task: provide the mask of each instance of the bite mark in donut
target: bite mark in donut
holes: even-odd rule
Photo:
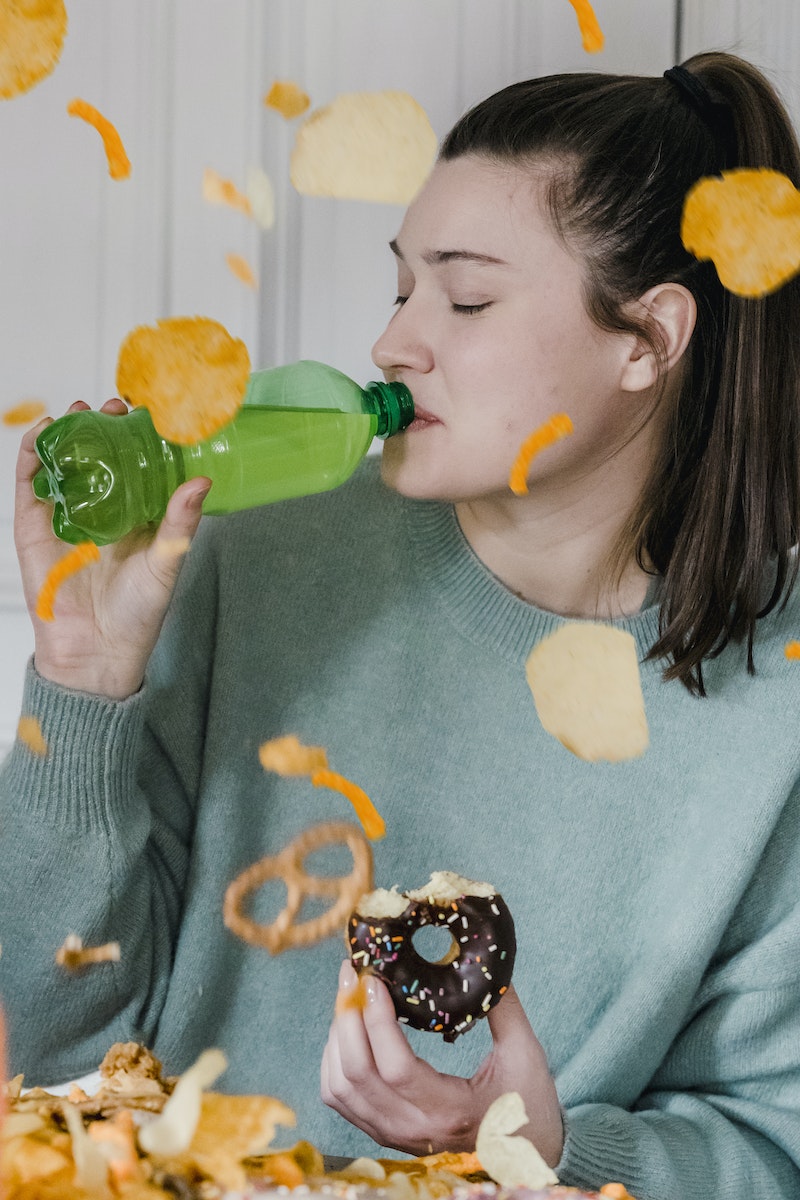
[[[511,982],[516,952],[514,922],[506,903],[491,884],[469,880],[447,871],[433,873],[428,884],[418,890],[400,893],[396,890],[378,889],[362,897],[348,921],[347,937],[351,961],[358,974],[370,973],[382,979],[390,992],[399,1020],[414,1028],[443,1034],[444,1041],[452,1042],[499,1002]],[[453,941],[447,953],[435,963],[421,956],[412,942],[416,932],[427,925],[448,931]]]

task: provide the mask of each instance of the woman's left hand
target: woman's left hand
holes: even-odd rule
[[[551,1168],[561,1159],[564,1137],[559,1101],[543,1050],[512,986],[487,1017],[494,1046],[471,1079],[441,1074],[414,1054],[397,1020],[391,997],[382,982],[373,976],[365,977],[366,1005],[347,1005],[347,996],[357,988],[357,975],[348,961],[343,962],[339,978],[340,998],[321,1066],[321,1092],[323,1101],[382,1145],[414,1155],[453,1151],[475,1151],[478,1128],[489,1105],[503,1093],[515,1091],[521,1094],[530,1123],[517,1132],[531,1141]]]

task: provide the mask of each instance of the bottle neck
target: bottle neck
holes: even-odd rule
[[[367,384],[362,392],[365,411],[376,416],[378,422],[375,436],[385,439],[405,429],[414,420],[414,410],[413,399],[408,388],[400,382],[384,382],[374,381]]]

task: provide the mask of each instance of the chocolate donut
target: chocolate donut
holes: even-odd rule
[[[445,1041],[452,1042],[499,1002],[511,982],[516,951],[515,925],[507,905],[491,884],[467,880],[449,871],[435,872],[426,887],[404,893],[380,888],[362,897],[349,919],[347,934],[351,961],[357,973],[371,973],[383,980],[390,992],[399,1020],[417,1029],[441,1033]],[[441,927],[451,934],[452,944],[447,954],[435,963],[420,956],[413,943],[414,934],[424,926]]]

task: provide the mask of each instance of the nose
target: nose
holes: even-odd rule
[[[394,314],[389,323],[372,348],[372,362],[387,375],[396,374],[405,369],[421,372],[430,371],[433,365],[433,351],[429,335],[423,333],[423,325],[410,297]]]

